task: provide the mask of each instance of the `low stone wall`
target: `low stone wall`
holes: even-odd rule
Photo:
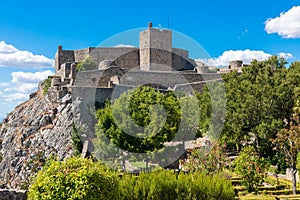
[[[19,190],[5,189],[0,189],[0,200],[26,200],[27,198],[27,191],[23,190]]]

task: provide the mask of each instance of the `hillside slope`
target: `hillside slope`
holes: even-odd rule
[[[51,154],[56,155],[62,160],[72,154],[73,150],[71,138],[73,117],[72,110],[71,96],[67,95],[58,103],[54,103],[50,101],[47,95],[44,97],[42,90],[42,84],[40,84],[38,92],[30,98],[31,99],[21,104],[3,120],[0,126],[0,188],[23,188],[29,185],[30,177],[38,171],[45,162],[47,158],[51,157]]]

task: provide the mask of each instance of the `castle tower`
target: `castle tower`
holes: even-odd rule
[[[147,30],[140,32],[140,70],[165,71],[172,71],[172,31],[168,30],[164,30],[152,28],[152,23],[150,22]]]

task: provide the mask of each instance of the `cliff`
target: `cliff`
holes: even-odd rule
[[[41,83],[38,90],[35,94],[31,95],[31,99],[21,104],[3,120],[0,126],[0,188],[26,188],[28,185],[32,176],[40,169],[51,155],[57,156],[61,160],[72,155],[73,149],[71,137],[72,133],[72,124],[73,120],[71,96],[67,95],[57,103],[51,102],[47,94],[45,97],[43,94],[43,83]]]

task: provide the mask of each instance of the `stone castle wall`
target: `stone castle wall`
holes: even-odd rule
[[[119,81],[118,80],[119,84],[126,85],[130,85],[135,86],[155,83],[167,87],[173,87],[178,84],[182,84],[219,79],[221,74],[214,73],[198,74],[194,72],[186,73],[173,71],[173,72],[150,71],[136,70],[125,70],[118,67],[111,67],[105,70],[95,70],[85,71],[79,72],[75,80],[75,86],[84,87],[97,87],[102,88],[111,87],[110,82],[112,77],[118,77]]]
[[[80,50],[62,50],[61,46],[60,45],[56,54],[56,71],[59,71],[61,69],[61,65],[68,62],[73,63],[73,62],[77,63],[83,60],[88,56],[89,56],[99,64],[101,61],[106,60],[110,60],[115,61],[116,64],[122,66],[122,68],[130,69],[131,68],[137,66],[139,66],[139,52],[138,48],[123,47],[119,48],[114,47],[110,48],[103,48],[99,47],[95,48],[88,48]]]
[[[56,71],[59,71],[61,67],[62,64],[68,62],[74,62],[75,58],[75,55],[73,50],[63,50],[61,45],[60,47],[59,45],[58,50],[55,56],[55,65]]]
[[[114,61],[114,64],[120,67],[127,69],[140,68],[143,70],[149,70],[150,65],[146,68],[141,65],[140,61],[143,59],[139,58],[144,51],[151,54],[152,58],[151,65],[152,66],[151,70],[156,71],[174,71],[193,70],[197,64],[193,60],[188,58],[188,51],[182,49],[174,48],[170,52],[162,49],[141,50],[137,48],[131,48],[127,47],[121,48],[88,48],[80,50],[63,50],[60,45],[56,54],[56,72],[60,71],[64,63],[77,63],[85,59],[88,55],[99,64],[102,61],[107,60]],[[169,57],[171,54],[171,60]],[[171,64],[168,62],[171,61]],[[172,68],[169,67],[172,66]]]

